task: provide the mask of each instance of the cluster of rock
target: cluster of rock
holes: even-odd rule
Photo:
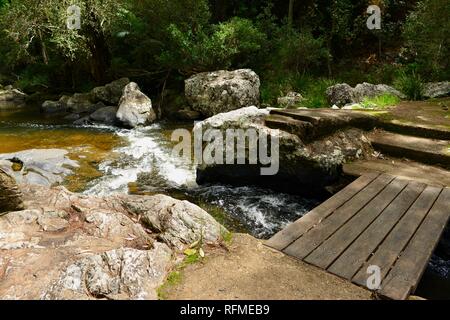
[[[68,113],[67,119],[74,120],[74,124],[79,125],[98,123],[110,125],[122,125],[128,127],[144,126],[149,124],[156,120],[156,114],[153,109],[151,99],[141,92],[139,86],[135,83],[126,78],[122,78],[104,86],[94,88],[90,93],[77,93],[72,96],[63,96],[57,101],[45,101],[42,106],[43,113]]]
[[[27,95],[21,91],[17,89],[13,88],[13,86],[9,85],[4,87],[0,84],[0,108],[5,108],[21,106],[23,105],[27,97]]]
[[[329,104],[335,106],[339,107],[343,107],[348,105],[360,103],[366,98],[372,98],[383,95],[387,94],[395,96],[401,99],[406,99],[406,96],[404,94],[392,87],[384,84],[380,84],[374,85],[375,84],[365,83],[359,84],[354,88],[344,82],[343,84],[338,84],[330,87],[326,90],[326,94]]]
[[[164,282],[172,268],[182,259],[184,250],[197,241],[205,248],[219,244],[226,230],[202,209],[186,201],[180,201],[163,195],[147,196],[132,196],[126,195],[102,198],[71,193],[62,187],[51,188],[35,185],[16,185],[13,179],[0,170],[0,197],[8,197],[9,206],[0,210],[0,252],[0,299],[158,299],[158,289]],[[14,199],[19,199],[15,206]]]
[[[220,113],[226,112],[250,106],[259,106],[260,94],[260,80],[257,74],[249,69],[241,69],[233,71],[224,71],[206,72],[195,75],[185,81],[185,95],[192,111],[200,113],[204,117],[210,117]]]
[[[294,109],[299,108],[299,104],[305,100],[301,94],[296,92],[289,92],[286,96],[278,98],[277,101],[278,106],[282,108],[290,109]]]

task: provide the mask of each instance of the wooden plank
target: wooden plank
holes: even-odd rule
[[[305,261],[321,268],[326,269],[356,240],[367,228],[392,202],[402,191],[407,186],[408,181],[396,178],[381,192],[369,203],[349,220],[335,233],[309,255],[306,257]]]
[[[427,185],[411,181],[405,189],[359,237],[351,245],[331,266],[328,271],[341,277],[351,280],[361,267],[394,227],[424,190]]]
[[[450,189],[446,188],[442,192],[437,200],[410,242],[386,278],[382,283],[380,294],[389,298],[401,300],[406,299],[412,291],[416,288],[432,254],[447,224],[450,214]]]
[[[393,176],[385,175],[381,175],[360,192],[356,194],[353,198],[331,214],[323,221],[285,249],[284,252],[299,259],[303,259],[307,256],[323,242],[329,237],[340,227],[345,223],[383,190],[394,178]]]
[[[315,225],[319,224],[324,219],[330,215],[334,211],[341,206],[364,188],[380,175],[377,173],[371,173],[359,178],[341,191],[319,206],[282,230],[265,243],[268,246],[281,251],[287,247]]]
[[[427,186],[426,188],[415,202],[399,222],[392,230],[386,238],[381,244],[370,259],[361,269],[352,280],[353,282],[362,286],[366,286],[366,282],[368,277],[367,273],[367,267],[373,265],[380,267],[381,273],[381,278],[384,279],[388,272],[419,226],[439,195],[442,189],[440,188]]]

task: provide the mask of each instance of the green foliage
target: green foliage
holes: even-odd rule
[[[438,79],[444,79],[450,75],[449,65],[450,47],[450,2],[447,0],[423,0],[418,3],[416,10],[409,15],[404,27],[404,36],[406,40],[406,45],[410,55],[410,60],[417,61],[418,71],[422,74],[430,78],[429,80]]]
[[[361,82],[390,83],[401,76],[398,72],[414,62],[416,75],[406,72],[414,80],[418,75],[427,80],[446,80],[450,75],[449,65],[450,13],[449,0],[424,0],[418,1],[377,0],[371,3],[379,5],[383,13],[382,31],[368,30],[366,26],[368,0],[294,1],[292,25],[288,23],[289,2],[284,0],[170,0],[0,0],[0,72],[13,79],[18,75],[22,87],[70,85],[72,89],[89,80],[85,79],[88,73],[98,82],[121,76],[138,77],[140,83],[159,92],[164,83],[181,90],[185,77],[194,73],[219,69],[252,68],[262,77],[262,101],[273,104],[277,98],[289,91],[297,91],[310,98],[303,104],[309,107],[323,106],[326,101],[320,91],[326,85],[325,76],[354,85]],[[66,25],[67,7],[74,4],[81,7],[81,30],[69,30]],[[50,67],[36,75],[30,75],[29,67],[44,64]],[[416,82],[403,80],[404,86],[411,89]],[[396,56],[403,45],[400,58]],[[365,63],[369,56],[376,58]]]
[[[423,95],[424,85],[422,78],[417,72],[413,71],[409,72],[402,72],[399,77],[395,81],[395,87],[405,94],[408,98],[408,99],[416,101],[421,99]]]
[[[383,95],[372,98],[364,98],[361,104],[364,108],[381,108],[381,109],[392,106],[396,106],[401,100],[396,96],[388,94]]]
[[[310,31],[299,32],[292,30],[286,30],[286,28],[281,28],[279,32],[281,33],[276,44],[277,50],[276,57],[281,63],[284,68],[298,72],[304,73],[308,71],[318,70],[318,68],[326,63],[329,53],[325,46],[323,38],[314,38]]]
[[[325,108],[329,106],[325,93],[327,88],[337,83],[336,81],[322,78],[323,79],[316,79],[310,82],[309,86],[303,94],[304,98],[306,99],[302,106],[309,108]]]
[[[157,289],[158,298],[159,300],[163,300],[167,299],[167,291],[170,287],[178,285],[181,281],[182,280],[182,276],[180,271],[176,270],[176,271],[171,272],[168,276],[165,283]]]
[[[37,72],[37,70],[42,70],[42,68],[28,68],[19,74],[19,79],[16,81],[15,86],[26,92],[32,91],[35,87],[49,87],[49,80],[48,76],[46,72]]]
[[[298,107],[317,108],[329,107],[325,93],[328,87],[337,84],[335,80],[324,78],[320,78],[310,75],[306,75],[294,72],[279,72],[262,78],[261,94],[262,102],[276,107],[277,98],[284,96],[289,92],[293,91],[301,93],[305,100]]]
[[[230,21],[211,26],[210,28],[201,28],[196,31],[190,30],[184,31],[172,23],[169,27],[170,39],[168,48],[163,52],[159,58],[160,63],[168,68],[175,68],[189,74],[198,71],[203,71],[245,66],[250,62],[251,56],[259,51],[265,38],[264,34],[258,30],[250,20],[238,18],[233,18]]]

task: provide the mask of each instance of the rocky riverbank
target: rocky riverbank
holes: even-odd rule
[[[171,269],[183,259],[185,248],[193,247],[204,250],[219,245],[227,231],[205,211],[186,201],[179,201],[163,195],[147,196],[128,196],[102,197],[84,196],[69,192],[63,187],[51,188],[34,185],[20,185],[23,205],[19,205],[18,210],[4,213],[0,218],[0,298],[5,299],[157,299],[157,290],[164,282]],[[2,175],[1,186],[12,190],[4,180]]]

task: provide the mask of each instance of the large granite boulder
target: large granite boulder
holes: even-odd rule
[[[63,183],[65,177],[73,173],[73,169],[79,167],[78,163],[68,158],[68,151],[59,149],[33,149],[7,154],[0,154],[0,168],[10,175],[20,184],[34,184],[46,186],[51,186]]]
[[[74,194],[61,187],[51,188],[29,185],[21,185],[26,210],[12,212],[0,217],[0,299],[14,299],[33,300],[42,299],[57,300],[154,299],[158,299],[158,288],[163,284],[169,273],[184,256],[183,252],[199,240],[208,256],[208,248],[219,245],[226,230],[204,211],[196,206],[184,201],[180,201],[164,196],[133,196],[125,195],[110,197],[97,197]]]
[[[134,128],[140,126],[145,126],[151,124],[158,118],[153,108],[151,99],[141,92],[139,86],[135,83],[131,81],[124,89],[122,97],[119,104],[119,108],[116,115],[117,118],[124,126]]]
[[[366,98],[374,98],[378,96],[389,94],[397,97],[401,99],[406,99],[406,96],[404,94],[392,87],[384,84],[378,84],[376,85],[368,83],[363,83],[358,85],[353,89],[353,93],[354,101],[351,101],[357,103],[362,102]]]
[[[354,88],[345,83],[339,84],[329,87],[326,91],[326,95],[330,105],[335,105],[341,107],[349,104],[353,104],[362,102],[366,98],[372,98],[383,95],[388,94],[393,95],[401,99],[405,99],[406,97],[404,94],[394,88],[384,84],[380,84],[376,85],[368,83],[359,84]]]
[[[187,99],[193,110],[200,112],[203,116],[210,117],[220,113],[251,106],[258,106],[260,98],[260,80],[257,74],[251,70],[247,69],[241,69],[233,71],[221,71],[201,73],[193,76],[185,81],[185,94]]]
[[[445,81],[444,82],[440,82],[426,83],[424,86],[423,98],[438,98],[450,96],[450,83],[449,81]]]
[[[205,132],[209,129],[218,129],[221,134],[223,141],[226,141],[226,134],[229,129],[244,130],[244,134],[249,134],[249,129],[255,130],[259,135],[255,145],[260,146],[261,140],[267,135],[269,142],[278,140],[279,150],[272,154],[272,163],[267,165],[259,159],[258,164],[250,164],[249,155],[250,146],[247,141],[244,163],[238,163],[237,152],[234,153],[233,165],[228,162],[226,149],[222,161],[207,162],[203,160],[197,168],[197,180],[199,184],[218,182],[240,185],[259,184],[275,188],[282,188],[289,192],[295,192],[307,194],[319,194],[338,181],[345,162],[370,156],[373,150],[364,132],[364,128],[372,126],[371,116],[357,114],[356,118],[344,111],[327,110],[315,115],[305,115],[304,119],[311,118],[312,122],[297,120],[284,116],[280,116],[281,121],[285,124],[289,122],[292,126],[279,127],[270,126],[266,123],[270,117],[268,110],[249,107],[217,115],[195,125],[194,132]],[[269,167],[278,161],[279,170],[272,175],[263,175],[261,169]],[[203,152],[208,147],[208,143],[203,143]],[[300,111],[313,112],[309,110],[297,110]]]
[[[15,211],[23,209],[22,195],[14,179],[8,174],[0,168],[0,215],[6,212],[11,211]]]
[[[331,104],[329,105],[343,106],[347,104],[352,103],[354,100],[353,92],[353,88],[349,85],[345,83],[341,84],[337,84],[328,88],[326,91],[326,95],[329,103]]]

